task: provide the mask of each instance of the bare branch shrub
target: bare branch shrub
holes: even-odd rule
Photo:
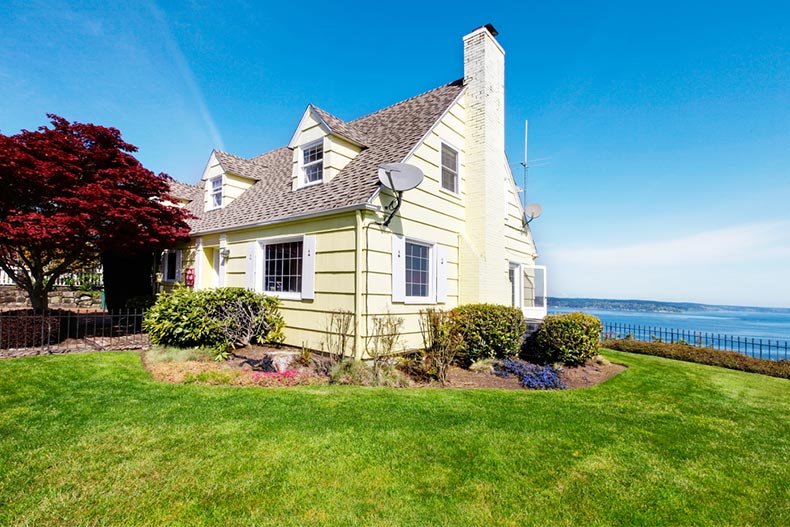
[[[227,341],[232,343],[232,347],[236,349],[249,346],[258,336],[268,334],[272,328],[263,314],[260,306],[243,299],[237,299],[228,301],[215,307],[215,317],[221,322],[216,329],[224,336]]]
[[[354,313],[347,310],[334,310],[329,313],[325,329],[326,339],[325,344],[331,360],[334,363],[340,363],[345,357],[349,355],[353,356],[356,350],[353,349],[354,336],[356,331]],[[346,352],[351,345],[351,354]]]
[[[457,354],[464,348],[464,335],[462,330],[449,313],[440,309],[429,308],[420,312],[420,328],[426,353],[426,360],[432,362],[436,372],[436,378],[443,386],[447,383],[449,368],[454,362]]]
[[[372,319],[373,327],[373,333],[368,339],[367,353],[373,361],[373,365],[374,373],[378,379],[381,375],[383,362],[390,358],[401,335],[401,332],[404,321],[403,317],[394,316],[389,311],[384,315],[377,316]]]

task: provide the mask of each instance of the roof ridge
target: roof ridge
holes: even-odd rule
[[[345,121],[339,118],[327,111],[312,103],[307,104],[314,108],[329,115],[334,118],[349,126],[353,126],[363,119],[369,118],[386,110],[388,110],[438,90],[451,86],[459,85],[463,83],[463,77],[449,82],[395,103],[365,115],[361,116],[350,121]],[[288,148],[287,144],[268,151],[263,152],[248,159],[217,149],[215,151],[257,164],[261,163],[259,158],[277,151],[283,148]],[[364,132],[355,129],[356,132],[364,134]]]
[[[340,118],[328,111],[310,102],[309,106],[310,106],[314,109],[320,112],[322,112],[344,124],[348,124],[348,121],[346,121]]]
[[[433,92],[447,87],[462,84],[464,79],[461,78],[423,92],[380,109],[350,121],[346,124],[352,125],[363,119],[371,117],[382,112],[396,107]]]
[[[171,178],[171,182],[174,183],[176,183],[182,185],[193,187],[196,189],[200,188],[196,185],[198,184],[187,183],[173,178]]]
[[[240,160],[245,161],[250,161],[250,159],[244,158],[235,154],[215,148],[215,152],[233,157]]]

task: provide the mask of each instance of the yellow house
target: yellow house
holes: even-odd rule
[[[354,350],[361,357],[374,329],[373,319],[390,313],[405,319],[398,349],[420,347],[419,310],[431,307],[450,309],[462,304],[486,302],[520,306],[528,319],[541,319],[546,313],[546,268],[534,265],[537,253],[505,154],[504,129],[504,51],[496,40],[496,32],[489,24],[464,36],[464,78],[348,122],[309,104],[287,146],[247,159],[214,150],[198,185],[175,185],[172,192],[199,218],[191,221],[193,243],[188,250],[165,252],[162,277],[165,282],[192,282],[196,289],[223,286],[245,287],[282,298],[282,312],[286,321],[286,344],[324,350],[329,315],[340,309],[354,314]],[[385,163],[407,163],[421,169],[425,177],[417,187],[404,193],[395,214],[396,193],[380,184],[377,170]]]

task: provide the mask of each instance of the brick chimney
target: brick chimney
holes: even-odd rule
[[[472,301],[510,304],[510,296],[503,216],[503,198],[505,190],[504,91],[504,50],[496,40],[497,31],[489,24],[475,30],[464,37],[464,72],[466,116],[465,156],[466,182],[466,239],[462,241],[461,262],[461,273],[463,277],[460,303]]]

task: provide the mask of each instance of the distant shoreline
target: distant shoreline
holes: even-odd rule
[[[742,306],[707,304],[684,302],[669,302],[646,300],[603,299],[589,298],[570,298],[548,297],[548,308],[569,309],[584,309],[616,311],[682,313],[691,312],[727,311],[736,312],[775,313],[790,314],[790,308],[785,308],[750,306]]]

